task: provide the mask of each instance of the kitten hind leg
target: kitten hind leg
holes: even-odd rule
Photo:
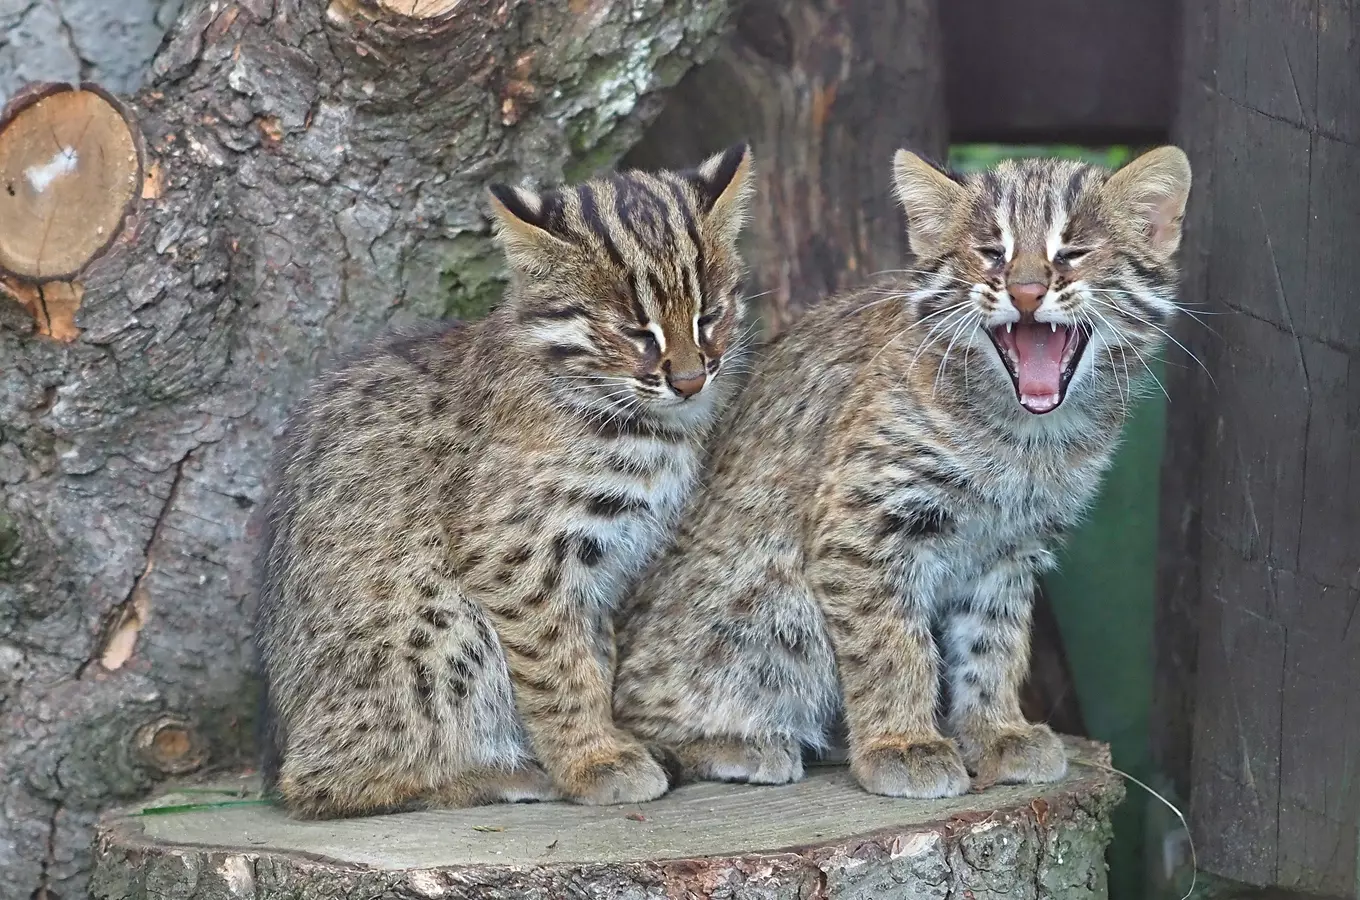
[[[508,770],[488,769],[473,771],[443,784],[431,794],[431,804],[447,808],[460,808],[504,802],[510,803],[564,800],[564,795],[544,769],[535,763]]]
[[[947,614],[943,636],[950,688],[949,727],[961,746],[965,761],[981,783],[1043,783],[1059,780],[1066,774],[1067,762],[1063,744],[1047,725],[1027,722],[1021,712],[1019,692],[1028,671],[1031,603],[1036,582],[1029,573],[1001,572],[983,580],[971,601]]]
[[[746,740],[733,737],[700,738],[673,748],[684,779],[693,779],[775,785],[799,781],[803,775],[801,746],[793,740],[776,738]]]

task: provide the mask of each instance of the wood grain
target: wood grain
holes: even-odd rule
[[[1210,871],[1245,883],[1340,897],[1355,897],[1357,829],[1360,815],[1360,590],[1360,336],[1360,255],[1360,74],[1353,52],[1360,40],[1360,11],[1350,2],[1248,3],[1187,1],[1179,130],[1196,170],[1196,198],[1187,229],[1188,301],[1208,304],[1219,338],[1192,337],[1216,383],[1188,368],[1174,377],[1165,477],[1160,622],[1171,643],[1159,661],[1159,709],[1174,722],[1158,735],[1159,754],[1188,788],[1200,861]],[[1197,647],[1190,662],[1185,632]]]

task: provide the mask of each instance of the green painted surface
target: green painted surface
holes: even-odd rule
[[[1089,734],[1111,744],[1114,764],[1143,781],[1151,780],[1148,733],[1153,671],[1152,654],[1159,478],[1165,419],[1165,399],[1160,393],[1140,403],[1126,430],[1126,437],[1095,509],[1062,554],[1061,570],[1047,579],[1046,587],[1058,619]],[[1145,797],[1135,788],[1114,816],[1115,839],[1110,852],[1112,897],[1121,900],[1142,896]]]
[[[1153,672],[1152,643],[1160,466],[1165,425],[1165,396],[1154,387],[1152,396],[1139,402],[1125,433],[1125,439],[1096,506],[1062,553],[1060,570],[1045,581],[1058,620],[1089,735],[1111,744],[1115,766],[1146,782],[1151,780],[1148,734]],[[1146,797],[1139,788],[1131,788],[1129,797],[1114,814],[1115,837],[1109,854],[1111,898],[1119,900],[1144,897]],[[989,166],[1006,157],[1043,155],[1083,159],[1117,168],[1135,154],[1128,146],[1099,149],[1065,146],[965,145],[951,149],[950,165],[963,171]]]

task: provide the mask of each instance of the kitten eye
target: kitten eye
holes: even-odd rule
[[[660,353],[660,347],[655,334],[651,330],[645,329],[626,329],[625,334],[631,339],[644,345],[644,352],[650,353],[653,352]]]
[[[988,246],[975,248],[976,252],[991,266],[997,266],[1003,263],[1005,256],[1003,248]]]
[[[1089,250],[1079,249],[1061,249],[1054,254],[1053,260],[1056,264],[1064,266],[1073,266],[1089,253]]]
[[[715,312],[707,313],[699,317],[697,323],[700,331],[706,331],[711,326],[717,323],[723,317],[720,310]]]

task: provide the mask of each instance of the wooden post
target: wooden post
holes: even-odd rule
[[[1356,897],[1357,824],[1360,820],[1360,369],[1360,68],[1360,7],[1337,0],[1301,4],[1186,1],[1178,133],[1193,162],[1196,183],[1187,225],[1188,302],[1207,305],[1217,338],[1190,323],[1182,330],[1214,378],[1192,369],[1174,371],[1164,472],[1157,751],[1162,764],[1188,793],[1200,864],[1210,872],[1244,883],[1339,897]]]

